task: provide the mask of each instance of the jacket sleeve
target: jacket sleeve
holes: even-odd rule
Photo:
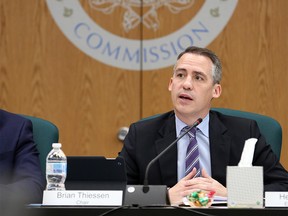
[[[253,166],[263,166],[264,180],[264,191],[288,191],[288,173],[280,163],[279,160],[272,150],[269,144],[266,143],[265,138],[261,135],[258,128],[257,123],[253,121],[254,124],[251,124],[251,127],[252,133],[260,134],[260,135],[257,142],[255,149],[253,161]]]
[[[7,164],[7,170],[4,182],[0,185],[0,192],[2,196],[6,202],[11,201],[13,202],[16,201],[23,203],[41,203],[43,191],[45,187],[45,179],[42,173],[40,165],[39,157],[39,153],[33,139],[33,133],[32,124],[30,120],[24,119],[23,121],[17,122],[19,130],[13,132],[13,143],[14,147],[7,154],[7,160],[3,159],[2,161]],[[4,200],[1,200],[2,205],[3,204]],[[9,143],[4,144],[8,145]]]
[[[124,145],[120,153],[119,152],[119,156],[122,156],[125,160],[126,165],[127,181],[128,184],[140,184],[139,170],[137,165],[136,162],[136,131],[135,126],[136,125],[132,124],[129,129],[129,133],[126,136],[124,141]]]

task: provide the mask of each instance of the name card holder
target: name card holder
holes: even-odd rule
[[[275,191],[271,192],[273,191],[269,192],[265,192],[265,207],[288,207],[288,192]]]
[[[74,206],[121,206],[123,201],[123,191],[121,190],[80,190],[82,191],[77,190],[55,191],[47,191],[45,190],[43,194],[43,205],[51,205]]]

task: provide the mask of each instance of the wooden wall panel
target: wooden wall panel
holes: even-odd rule
[[[0,107],[13,112],[37,116],[50,120],[60,128],[60,140],[63,144],[66,155],[104,155],[108,157],[116,156],[123,144],[115,138],[119,128],[144,117],[172,109],[169,92],[167,88],[172,72],[172,66],[158,70],[148,71],[128,71],[108,66],[89,57],[73,45],[62,33],[52,18],[44,0],[28,0],[22,1],[0,0]],[[213,102],[214,106],[231,108],[259,113],[271,116],[277,119],[283,127],[283,144],[281,162],[288,169],[288,160],[285,156],[288,152],[287,94],[286,87],[288,80],[287,66],[288,46],[287,34],[288,32],[287,19],[288,0],[257,0],[249,1],[239,0],[234,14],[228,24],[222,32],[208,47],[215,51],[223,61],[223,93],[221,97]],[[181,13],[169,17],[169,23],[165,17],[167,12],[164,8],[158,11],[159,18],[164,27],[157,31],[149,31],[137,29],[128,33],[115,27],[114,31],[119,31],[120,36],[131,38],[153,39],[174,31],[186,23],[193,17],[204,1],[198,1],[195,10]],[[113,19],[106,15],[99,19],[100,13],[95,16],[91,12],[90,16],[102,25],[114,25]],[[115,16],[120,18],[124,10],[117,10]],[[83,7],[87,4],[82,0]]]
[[[103,155],[114,158],[122,147],[122,143],[116,137],[119,128],[139,119],[140,115],[140,73],[122,70],[105,65],[89,57],[69,42],[54,22],[44,0],[10,1],[0,0],[1,19],[0,50],[1,57],[0,62],[0,107],[15,113],[21,113],[41,117],[49,120],[56,124],[60,131],[60,140],[67,155]]]
[[[287,59],[288,53],[288,39],[287,41],[288,29],[287,23],[288,15],[286,10],[288,7],[288,1],[282,0],[257,0],[249,1],[239,0],[233,16],[223,31],[208,47],[216,52],[221,59],[223,64],[223,80],[222,82],[223,92],[220,98],[213,101],[213,106],[230,108],[254,112],[270,116],[278,120],[282,127],[283,131],[283,139],[281,161],[284,166],[288,169],[288,160],[286,156],[288,152],[288,124],[287,119],[288,95],[286,88],[288,81],[288,75],[287,71],[288,63]],[[172,108],[170,100],[170,94],[167,88],[169,79],[171,75],[173,67],[144,73],[143,96],[143,115],[147,116],[167,111]]]

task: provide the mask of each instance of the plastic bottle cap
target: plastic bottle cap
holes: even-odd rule
[[[52,146],[54,148],[61,148],[62,146],[62,144],[60,143],[53,143]]]

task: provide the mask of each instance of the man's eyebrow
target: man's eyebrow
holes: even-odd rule
[[[174,70],[176,71],[174,72],[183,71],[188,71],[184,68],[178,68]]]
[[[204,72],[200,71],[192,71],[193,75],[194,74],[200,75],[207,76]],[[183,68],[178,68],[174,71],[176,72],[183,71],[187,72],[187,69]]]
[[[192,72],[198,75],[199,74],[205,76],[206,76],[208,75],[201,71],[194,71]]]

